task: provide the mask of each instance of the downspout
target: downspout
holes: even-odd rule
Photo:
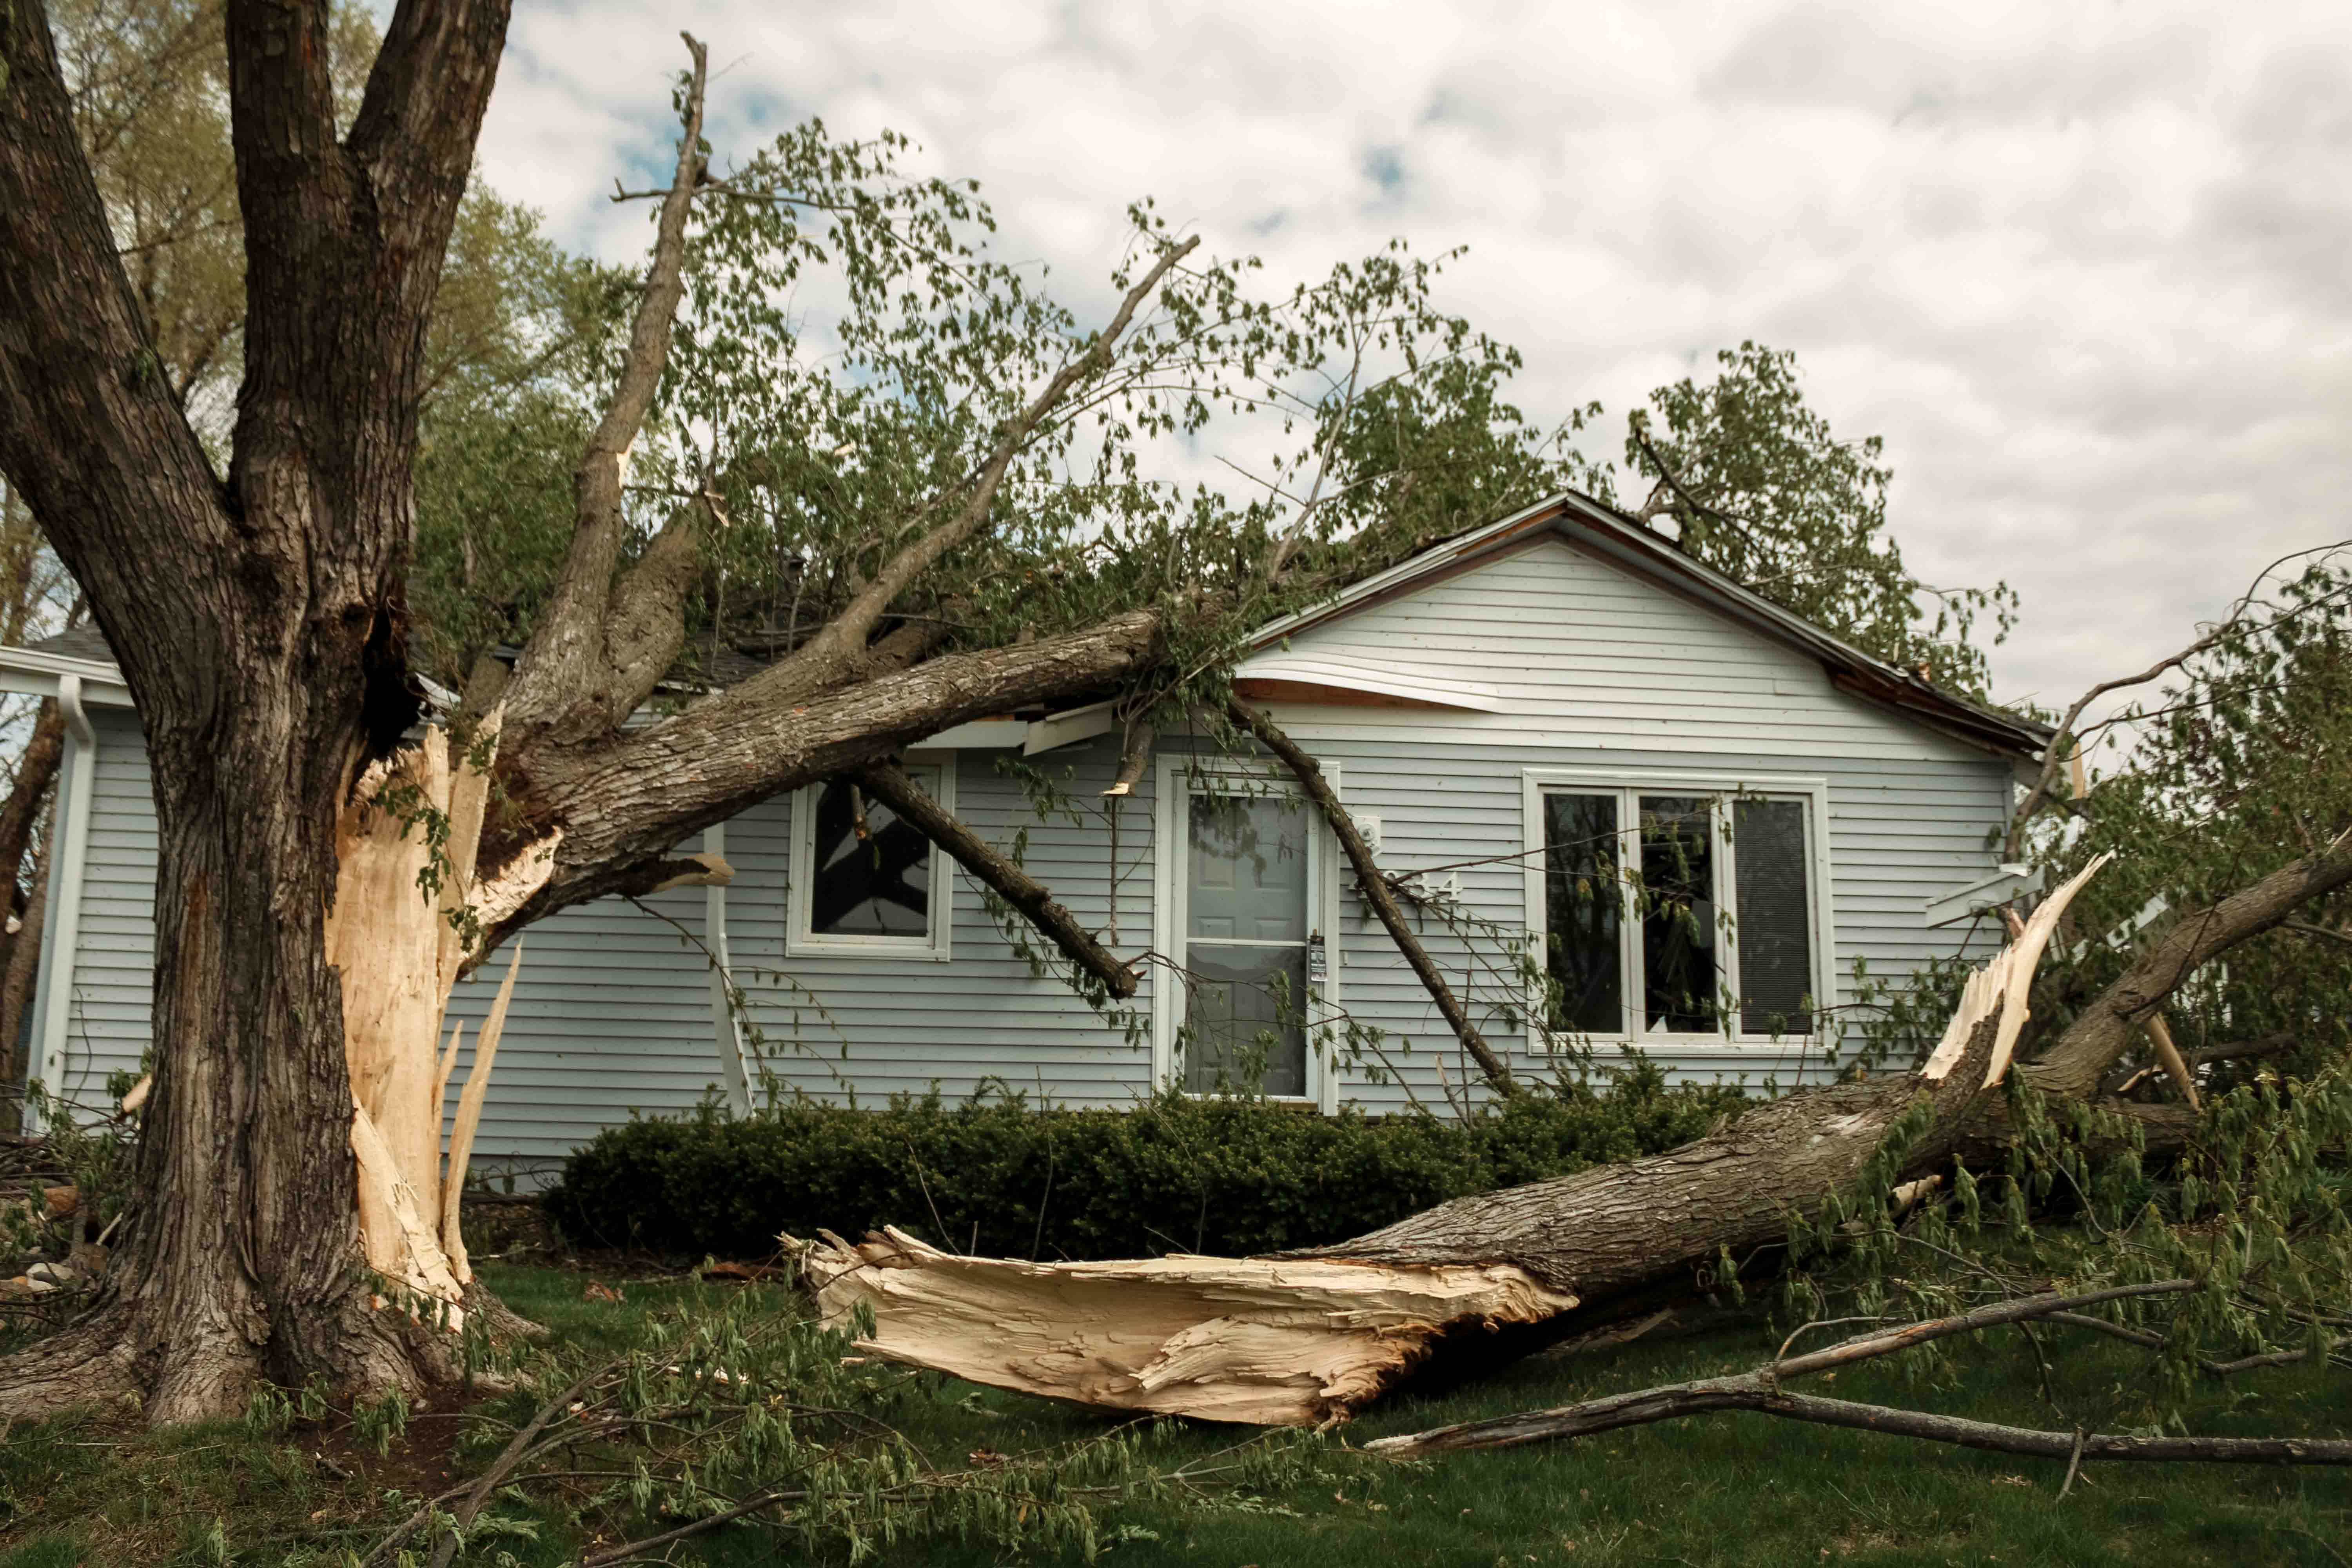
[[[707,886],[705,941],[709,963],[714,1043],[730,1103],[737,1115],[748,1114],[752,1107],[742,1026],[730,994],[735,989],[726,932],[726,883],[714,881]],[[703,838],[704,852],[723,860],[725,848],[723,823],[706,829]]]
[[[82,701],[82,681],[78,675],[59,675],[56,699],[67,737],[60,766],[63,775],[56,820],[57,849],[52,855],[51,881],[37,989],[39,1042],[37,1075],[52,1095],[61,1092],[65,1068],[98,740]],[[27,1114],[27,1129],[36,1129],[40,1118]]]

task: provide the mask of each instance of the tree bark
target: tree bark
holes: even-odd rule
[[[1936,1167],[1951,1157],[1977,1105],[2003,1078],[2023,1026],[2032,973],[2059,918],[2098,863],[2053,893],[2019,940],[1972,977],[1939,1047],[1916,1073],[1800,1093],[1751,1110],[1722,1131],[1661,1156],[1454,1201],[1349,1242],[1255,1260],[1179,1258],[1157,1260],[1134,1313],[1088,1293],[1097,1279],[1143,1264],[1019,1265],[933,1254],[897,1237],[859,1249],[831,1238],[803,1252],[828,1318],[870,1309],[877,1321],[872,1348],[975,1381],[1118,1407],[1237,1420],[1313,1424],[1342,1417],[1393,1384],[1449,1326],[1536,1321],[1594,1305],[1670,1275],[1784,1242],[1791,1212],[1811,1212],[1878,1164],[1888,1174]],[[1445,1304],[1411,1294],[1413,1280],[1473,1279],[1488,1293]],[[1284,1265],[1316,1270],[1314,1285],[1284,1294]]]
[[[459,1371],[449,1334],[373,1306],[357,1250],[352,1101],[338,975],[324,957],[324,923],[337,882],[335,821],[361,769],[415,718],[402,645],[402,594],[425,322],[504,37],[501,0],[406,0],[395,9],[349,137],[336,138],[323,3],[228,5],[232,129],[248,251],[246,370],[226,483],[218,480],[160,374],[75,132],[42,8],[20,0],[0,18],[0,458],[89,598],[140,708],[148,738],[159,837],[153,1024],[158,1060],[137,1161],[138,1211],[92,1316],[0,1367],[0,1415],[36,1415],[134,1393],[158,1423],[234,1415],[260,1375],[296,1384],[317,1373],[344,1392],[425,1391]]]

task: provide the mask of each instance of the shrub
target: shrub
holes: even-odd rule
[[[962,1103],[902,1095],[879,1110],[795,1100],[740,1119],[709,1109],[684,1119],[642,1119],[604,1132],[572,1154],[545,1209],[574,1245],[751,1258],[773,1253],[780,1231],[805,1237],[821,1227],[854,1237],[888,1223],[950,1249],[1051,1259],[1130,1257],[1181,1250],[1238,1256],[1338,1241],[1453,1198],[1662,1151],[1690,1141],[1745,1101],[1737,1089],[1669,1086],[1644,1064],[1603,1093],[1569,1086],[1528,1094],[1458,1121],[1418,1112],[1374,1120],[1349,1109],[1331,1117],[1263,1099],[1160,1096],[1129,1110],[1077,1110],[1034,1105],[1016,1094],[983,1094]]]

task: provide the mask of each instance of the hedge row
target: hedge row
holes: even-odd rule
[[[1528,1094],[1465,1121],[1413,1113],[1375,1121],[1351,1110],[1327,1117],[1265,1100],[1161,1097],[1124,1111],[1035,1107],[1013,1096],[949,1104],[937,1096],[896,1098],[884,1110],[793,1102],[741,1119],[708,1111],[682,1120],[640,1120],[603,1133],[572,1155],[543,1207],[574,1245],[751,1259],[773,1253],[780,1231],[805,1237],[823,1227],[854,1237],[888,1223],[951,1249],[1042,1258],[1103,1258],[1183,1251],[1241,1255],[1341,1240],[1452,1198],[1665,1150],[1690,1141],[1743,1101],[1736,1090],[1667,1086],[1654,1069],[1641,1068],[1604,1093],[1565,1090]]]

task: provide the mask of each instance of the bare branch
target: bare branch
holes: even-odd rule
[[[2008,1324],[2053,1319],[2160,1346],[2163,1338],[2081,1315],[2075,1309],[2116,1300],[2193,1291],[2198,1281],[2175,1279],[2066,1296],[2053,1293],[1995,1303],[1959,1314],[1857,1338],[1808,1355],[1777,1360],[1749,1373],[1610,1395],[1572,1405],[1373,1440],[1366,1451],[1400,1458],[1570,1438],[1722,1410],[1747,1409],[1787,1418],[2080,1464],[2084,1459],[2352,1466],[2352,1439],[2156,1437],[2034,1430],[1790,1393],[1780,1385],[1785,1379],[1828,1371],[1940,1339]],[[2303,1352],[2284,1352],[2211,1367],[2227,1372],[2300,1357]]]
[[[611,702],[612,647],[606,625],[625,532],[623,475],[627,453],[639,435],[667,365],[677,310],[684,291],[685,232],[703,163],[700,148],[708,72],[706,47],[682,32],[694,64],[681,114],[682,127],[673,181],[660,211],[654,257],[640,295],[622,376],[575,468],[575,532],[562,573],[535,632],[518,662],[507,701],[509,736],[551,727],[603,730],[619,722],[635,699]],[[680,555],[691,558],[690,510],[675,519],[637,571],[646,584],[669,582]],[[643,626],[633,626],[625,647],[635,665],[644,663],[649,640]],[[632,603],[658,597],[641,594]]]
[[[854,775],[864,787],[1013,907],[1051,941],[1072,962],[1101,983],[1114,998],[1132,997],[1138,986],[1134,971],[1100,944],[1046,887],[938,804],[894,762],[881,762],[864,766]]]
[[[2091,688],[2069,708],[2052,737],[2035,781],[2014,813],[2004,845],[2004,859],[2014,861],[2022,854],[2023,837],[2031,821],[2049,801],[2059,772],[2073,756],[2078,739],[2077,724],[2089,706],[2105,694],[2152,681],[2214,647],[2241,627],[2263,584],[2280,566],[2292,560],[2346,548],[2352,540],[2285,554],[2266,565],[2213,629],[2177,652],[2132,675],[2104,681]]]
[[[1519,1091],[1507,1068],[1481,1034],[1404,919],[1388,882],[1354,821],[1322,774],[1317,763],[1263,713],[1235,697],[1228,697],[1228,715],[1283,761],[1331,827],[1354,869],[1363,895],[1462,1044],[1497,1092],[1508,1097]]]

